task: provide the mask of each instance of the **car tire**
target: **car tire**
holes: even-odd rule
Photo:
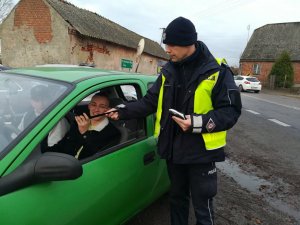
[[[258,93],[261,91],[257,90],[253,92]]]
[[[244,90],[242,85],[238,85],[240,86],[238,88],[240,92],[243,92]]]

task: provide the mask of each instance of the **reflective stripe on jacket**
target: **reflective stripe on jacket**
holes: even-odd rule
[[[160,124],[162,112],[162,108],[163,94],[163,89],[165,80],[165,76],[162,76],[162,83],[160,89],[158,100],[156,116],[155,127],[154,133],[154,137],[158,137],[160,132]]]
[[[194,113],[199,114],[205,114],[209,111],[213,109],[211,98],[211,94],[214,87],[217,81],[219,76],[219,72],[216,72],[208,77],[207,79],[202,81],[198,86],[195,92],[194,103]],[[212,150],[220,148],[226,145],[226,131],[220,131],[222,132],[205,133],[201,133],[205,144],[206,150]],[[164,88],[165,77],[166,76],[162,75],[162,83],[160,89],[157,107],[155,127],[154,137],[158,137],[161,129],[160,124],[162,113],[163,96]],[[216,58],[217,61],[220,66],[222,63],[226,64],[226,60],[221,58]]]

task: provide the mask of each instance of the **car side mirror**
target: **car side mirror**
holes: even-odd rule
[[[0,178],[0,196],[4,195],[6,194],[37,183],[52,181],[69,180],[75,179],[81,176],[83,172],[82,166],[80,162],[72,156],[66,154],[55,152],[46,152],[39,157],[31,160],[18,167],[15,171],[5,176]]]

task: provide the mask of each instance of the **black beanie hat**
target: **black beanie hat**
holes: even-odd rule
[[[194,25],[191,21],[187,19],[182,17],[179,17],[175,19],[168,25],[163,34],[163,43],[166,44],[170,44],[180,46],[187,46],[195,44],[197,41],[197,33]]]

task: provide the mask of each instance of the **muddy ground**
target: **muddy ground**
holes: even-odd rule
[[[215,199],[215,225],[222,225],[300,225],[300,132],[296,125],[288,128],[283,128],[265,121],[263,116],[256,116],[243,111],[242,115],[239,120],[238,124],[228,132],[228,142],[225,150],[226,154],[226,161],[217,164],[218,170],[218,193]],[[168,198],[167,194],[161,198],[126,224],[127,225],[170,225],[169,214]],[[193,210],[191,205],[189,225],[196,224],[195,218],[193,214]],[[288,114],[288,109],[281,114]],[[258,95],[263,98],[263,94]],[[285,100],[288,105],[288,99]],[[297,122],[299,117],[296,117]]]
[[[219,190],[216,200],[216,225],[231,224],[237,224],[241,225],[252,224],[281,225],[300,225],[300,138],[298,126],[292,123],[291,127],[285,128],[276,125],[272,125],[265,120],[269,115],[260,114],[259,116],[246,112],[247,106],[252,109],[251,105],[247,105],[245,100],[245,107],[239,120],[235,127],[228,132],[228,143],[225,150],[227,157],[225,163],[219,163]],[[298,106],[300,100],[299,96],[289,96],[289,98],[283,98],[284,104]],[[288,115],[290,119],[292,113],[298,113],[298,111],[291,111],[287,108],[281,113]],[[256,109],[260,112],[270,106],[266,104],[262,107]],[[260,94],[259,97],[264,98],[268,100],[269,96]],[[271,93],[273,98],[275,94],[282,96],[282,93]],[[295,120],[299,121],[300,117],[296,116]]]
[[[236,148],[237,142],[229,142],[226,150],[227,156],[226,163],[218,163],[218,193],[215,199],[215,225],[300,225],[300,180],[298,176],[284,175],[287,171],[281,172],[270,165],[270,155],[268,159],[258,155],[253,151],[249,151],[245,154],[244,148]],[[170,225],[169,215],[168,193],[127,223],[126,225]],[[191,225],[196,223],[193,213],[192,205],[191,204],[189,223]],[[277,162],[275,166],[285,168],[284,161],[280,166]],[[242,132],[237,129],[232,132]]]
[[[245,148],[234,147],[232,143],[227,148],[227,163],[224,170],[223,166],[219,166],[219,191],[216,200],[216,224],[237,224],[241,225],[246,224],[286,225],[300,225],[300,181],[299,176],[288,171],[287,166],[285,162],[276,161],[276,165],[272,165],[272,156],[269,155],[265,157],[258,155],[254,152],[249,151],[245,154]],[[276,168],[282,168],[278,171]]]
[[[275,208],[271,205],[260,195],[252,193],[245,188],[241,188],[237,182],[232,178],[219,171],[218,177],[219,183],[219,191],[217,196],[215,199],[215,224],[218,225],[282,225],[296,225],[300,224],[299,221],[297,221],[291,216]],[[169,225],[170,223],[169,217],[168,194],[167,194],[161,198],[126,224],[127,225]],[[192,206],[191,204],[190,211],[189,225],[196,224],[195,218],[192,211]]]
[[[287,214],[280,206],[285,206],[286,201],[278,200],[286,197],[290,193],[284,189],[280,182],[274,185],[270,185],[262,183],[258,188],[258,193],[254,191],[251,191],[246,188],[241,187],[239,183],[235,181],[232,177],[219,171],[219,189],[217,197],[215,199],[215,207],[216,215],[215,213],[216,225],[253,225],[259,224],[270,225],[299,225],[300,221],[296,220],[293,215]],[[288,204],[294,200],[287,200]],[[279,204],[276,206],[272,205],[274,204]],[[192,220],[190,224],[194,224]],[[297,212],[293,212],[292,214]]]
[[[291,213],[284,213],[285,209],[280,208],[282,202],[285,207],[285,201],[277,201],[290,195],[289,190],[285,190],[280,181],[276,184],[266,185],[263,181],[260,185],[261,179],[258,183],[258,192],[241,187],[239,183],[230,176],[223,172],[222,169],[218,169],[218,194],[215,199],[215,224],[218,225],[300,225],[300,221],[294,218],[295,214],[300,216],[299,211]],[[168,194],[165,195],[131,220],[126,225],[170,225],[168,198]],[[196,223],[191,204],[189,223],[191,225]],[[289,207],[292,201],[293,209],[298,204],[291,197],[287,201]],[[269,201],[275,200],[275,206]],[[253,169],[253,165],[247,168]],[[245,163],[243,167],[247,167]],[[288,215],[294,213],[294,215]]]
[[[245,130],[243,124],[249,124],[249,121],[244,121],[243,116],[238,125],[229,132],[229,140],[226,149],[226,162],[217,164],[218,170],[218,193],[215,199],[215,225],[255,225],[259,224],[268,225],[300,225],[300,173],[290,160],[286,161],[287,156],[282,153],[282,159],[278,160],[278,155],[270,153],[269,151],[274,151],[274,148],[269,148],[262,145],[256,136],[255,141],[259,142],[253,145],[248,137],[248,142],[241,138],[234,138],[232,137],[243,136]],[[168,196],[167,194],[130,221],[127,225],[170,225],[169,215]],[[193,210],[191,205],[189,225],[196,224],[195,218],[193,214]],[[261,137],[267,142],[266,137]]]

